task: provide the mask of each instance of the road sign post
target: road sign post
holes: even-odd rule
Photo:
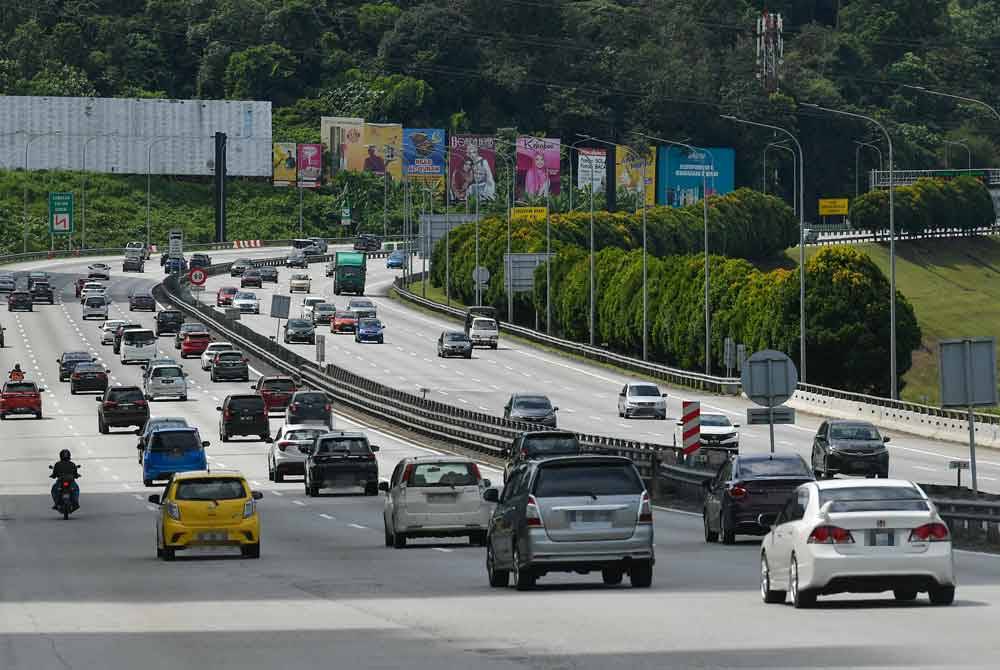
[[[203,286],[207,279],[207,272],[201,268],[194,268],[189,271],[188,276],[189,283],[195,286]]]
[[[774,454],[774,431],[775,415],[774,408],[781,405],[789,399],[796,390],[798,379],[797,371],[791,359],[783,353],[773,350],[763,350],[753,354],[743,367],[741,378],[743,391],[751,401],[767,409],[767,421],[769,426],[770,450]],[[748,421],[750,416],[748,411]]]
[[[939,373],[941,404],[943,408],[958,407],[967,408],[968,419],[970,455],[969,466],[973,492],[978,492],[978,486],[975,441],[975,427],[974,406],[996,406],[998,402],[996,363],[996,340],[992,337],[941,340],[939,344]]]
[[[970,468],[970,464],[969,461],[957,460],[949,461],[949,468],[957,471],[957,487],[961,489],[961,476],[962,470],[966,470]]]
[[[183,230],[179,229],[172,229],[168,235],[168,258],[174,259],[183,258]]]
[[[74,194],[71,192],[49,192],[49,219],[50,235],[67,234],[72,234],[74,231]]]

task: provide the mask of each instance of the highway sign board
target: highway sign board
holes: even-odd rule
[[[203,286],[207,279],[207,272],[201,268],[192,268],[188,274],[188,279],[191,284],[198,286]]]
[[[50,234],[72,234],[74,231],[74,194],[71,192],[49,192],[49,218]]]
[[[849,212],[849,202],[847,198],[830,198],[826,199],[819,199],[819,216],[846,216]]]
[[[775,350],[763,350],[753,354],[744,365],[741,376],[743,391],[752,402],[765,407],[773,407],[783,404],[795,392],[798,380],[797,371],[794,364],[788,356]]]
[[[342,226],[347,226],[351,225],[352,221],[351,214],[351,207],[346,205],[341,208],[341,217],[340,221]]]
[[[795,424],[795,413],[793,408],[781,406],[770,408],[747,408],[747,425],[789,424]]]
[[[272,318],[283,319],[289,319],[291,297],[286,295],[276,295],[278,294],[272,296],[270,306],[270,315]]]
[[[534,288],[534,276],[535,268],[547,261],[549,254],[541,253],[513,253],[504,255],[505,280],[509,283],[510,293],[519,293],[532,292]]]
[[[942,408],[955,407],[994,406],[998,405],[996,361],[996,342],[994,337],[980,337],[943,340],[939,342],[940,394]]]
[[[954,460],[949,462],[949,469],[958,470],[969,469],[970,465],[968,461],[962,460]]]

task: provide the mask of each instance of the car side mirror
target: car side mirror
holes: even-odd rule
[[[141,443],[136,445],[137,450],[141,451],[143,450],[143,446]]]
[[[666,393],[661,393],[661,397],[667,398],[668,396],[668,394]]]
[[[39,387],[38,390],[39,393],[43,393],[47,391],[46,387]]]
[[[222,407],[221,406],[217,406],[216,409],[216,411],[222,411]]]
[[[380,448],[379,446],[371,445],[370,448],[372,452],[377,452],[381,449]]]
[[[382,492],[388,492],[390,489],[389,482],[387,481],[380,481],[378,485],[378,490]]]
[[[890,441],[890,437],[888,436],[884,436],[882,440],[884,442],[882,443],[887,443]]]
[[[677,420],[676,422],[675,420],[675,425],[678,426],[683,426],[683,422],[681,420]]]
[[[770,521],[766,517],[764,514],[759,514],[757,517],[757,523],[761,528],[770,529],[772,525]]]
[[[494,503],[499,503],[499,490],[495,488],[487,488],[483,493],[482,497],[484,501]]]
[[[97,358],[96,357],[92,357],[91,360],[91,362],[96,362],[97,360]]]
[[[158,494],[152,494],[147,497],[148,502],[158,505],[161,504],[160,501],[160,495]]]
[[[202,447],[205,448],[209,447],[211,443],[208,441],[202,441],[201,444]]]
[[[52,465],[50,465],[48,466],[50,470],[53,470],[54,469]]]
[[[492,487],[492,483],[490,479],[483,479],[482,481],[482,485],[486,488],[490,488]]]
[[[253,491],[251,495],[254,500],[258,500],[262,499],[263,495],[263,493],[259,491]]]

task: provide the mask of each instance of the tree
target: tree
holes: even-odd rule
[[[297,60],[289,50],[279,45],[273,43],[236,52],[230,55],[224,77],[227,98],[261,100],[270,99],[279,104],[288,104],[293,100],[298,89],[298,85],[295,79]]]

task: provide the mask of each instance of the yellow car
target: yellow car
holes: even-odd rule
[[[163,496],[150,495],[148,501],[161,507],[156,523],[157,557],[166,560],[173,560],[177,551],[200,546],[226,546],[239,547],[244,558],[260,558],[260,521],[256,503],[262,496],[260,492],[252,491],[246,479],[237,471],[190,471],[174,475]]]

